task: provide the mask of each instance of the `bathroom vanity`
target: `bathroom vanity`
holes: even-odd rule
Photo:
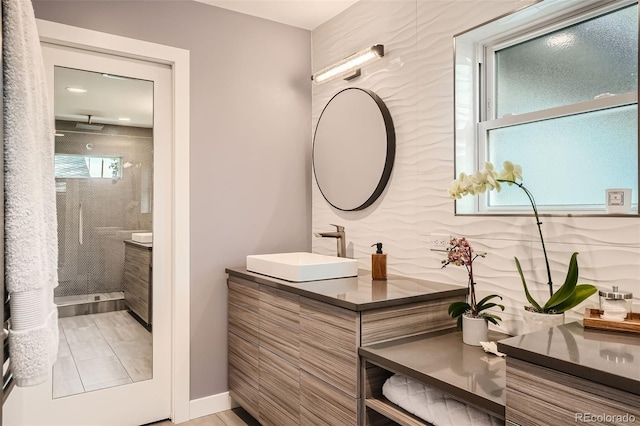
[[[124,297],[126,307],[134,314],[149,328],[151,327],[152,317],[152,243],[143,243],[130,240],[125,240],[124,283]]]
[[[454,327],[456,321],[447,315],[448,306],[454,301],[464,300],[467,288],[391,275],[386,281],[372,281],[369,271],[361,271],[358,277],[296,283],[249,272],[244,268],[228,268],[228,347],[230,396],[263,425],[323,424],[346,425],[363,424],[361,360],[358,353],[358,347]]]
[[[506,397],[506,419],[508,425],[552,424],[560,426],[580,423],[603,424],[635,424],[640,421],[640,339],[637,334],[591,330],[584,328],[578,321],[549,329],[507,339],[498,342],[498,350],[507,354]]]

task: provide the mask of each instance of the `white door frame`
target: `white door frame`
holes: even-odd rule
[[[189,50],[176,48],[38,19],[37,26],[41,41],[49,43],[169,65],[172,72],[173,94],[173,125],[172,152],[173,156],[172,173],[172,206],[173,210],[172,239],[174,243],[171,251],[173,276],[171,278],[172,309],[171,364],[171,417],[174,423],[189,421],[190,391],[190,310],[189,201]]]

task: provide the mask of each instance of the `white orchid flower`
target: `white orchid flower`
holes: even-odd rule
[[[504,161],[503,166],[504,170],[499,173],[498,179],[516,182],[518,179],[522,180],[522,169],[520,165],[516,165],[509,161]],[[506,182],[510,185],[512,183]]]
[[[476,171],[473,176],[472,179],[474,193],[482,193],[486,191],[487,189],[487,180],[485,174],[481,171]]]

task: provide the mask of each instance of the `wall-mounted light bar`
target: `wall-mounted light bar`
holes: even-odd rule
[[[363,64],[370,61],[384,56],[384,46],[379,44],[370,47],[352,55],[315,73],[311,77],[313,81],[319,84],[326,82],[340,76],[347,80],[354,78],[360,75],[360,71],[359,67]]]

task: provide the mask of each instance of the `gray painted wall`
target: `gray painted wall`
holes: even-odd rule
[[[226,267],[244,264],[245,255],[270,252],[311,250],[311,180],[310,159],[311,139],[310,32],[304,30],[190,1],[81,1],[33,0],[37,18],[191,50],[190,126],[191,244],[191,400],[227,391],[226,323]]]

